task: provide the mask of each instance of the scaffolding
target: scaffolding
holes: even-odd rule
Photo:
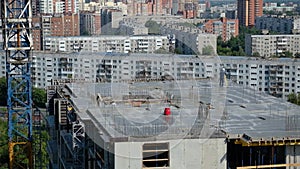
[[[3,0],[1,3],[1,14],[3,26],[4,48],[6,52],[6,77],[8,90],[7,91],[8,126],[9,148],[9,168],[28,168],[32,169],[34,167],[33,162],[32,141],[33,143],[32,106],[32,95],[31,72],[31,64],[32,60],[30,52],[32,48],[31,27],[32,14],[31,7],[31,0]]]

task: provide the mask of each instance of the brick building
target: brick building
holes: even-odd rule
[[[228,19],[224,17],[220,19],[213,19],[209,20],[205,23],[203,28],[206,33],[210,33],[219,35],[221,36],[223,41],[227,41],[228,40],[232,37],[234,37],[238,36],[239,32],[238,27],[239,29],[239,26],[238,19]]]
[[[32,32],[33,40],[33,44],[34,50],[43,50],[43,44],[45,37],[52,36],[79,36],[80,34],[79,14],[72,14],[68,15],[55,15],[57,16],[50,15],[46,15],[33,17],[32,23],[33,27],[34,28]]]
[[[51,19],[51,36],[77,36],[80,34],[79,25],[80,27],[79,20],[79,14],[70,14],[72,15],[67,15],[53,16]]]
[[[263,0],[238,0],[237,3],[237,9],[238,13],[237,16],[239,20],[239,24],[245,26],[254,26],[255,24],[255,18],[263,15]]]
[[[33,48],[35,50],[41,50],[42,48],[42,43],[41,45],[42,37],[42,32],[41,17],[33,17],[32,20],[32,32]]]
[[[152,0],[148,0],[144,2],[140,1],[130,0],[127,2],[128,10],[127,8],[128,14],[129,16],[144,15],[167,15],[172,13],[172,9],[173,1],[171,0],[158,0],[156,1]]]

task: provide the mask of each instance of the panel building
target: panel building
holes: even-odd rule
[[[149,53],[153,53],[160,49],[168,52],[170,47],[176,45],[171,43],[168,36],[119,36],[113,35],[115,36],[104,35],[94,37],[90,36],[81,36],[59,37],[46,37],[44,41],[44,50],[52,52],[72,52],[76,51],[97,52],[109,52],[126,53],[131,52],[135,53],[140,52]]]
[[[129,54],[89,52],[53,53],[39,53],[35,52],[33,56],[32,71],[32,82],[34,87],[44,88],[51,85],[52,79],[82,79],[89,82],[112,82],[127,81],[133,79],[139,80],[170,79],[182,80],[187,79],[192,79],[215,78],[220,72],[218,68],[220,66],[224,67],[226,72],[226,78],[239,85],[252,88],[259,92],[262,92],[286,99],[289,93],[300,93],[300,62],[298,59],[286,58],[265,59],[250,57],[225,56],[220,58],[211,56],[196,56],[161,54],[133,53]],[[5,56],[2,52],[0,63],[0,76],[5,78]]]
[[[245,40],[245,51],[248,56],[250,56],[256,53],[257,54],[262,57],[270,57],[274,56],[276,57],[285,56],[286,52],[289,52],[294,56],[300,52],[299,39],[300,41],[300,35],[290,35],[286,34],[284,35],[246,35]]]
[[[201,29],[194,27],[184,26],[180,24],[168,23],[167,23],[160,27],[161,33],[164,34],[175,35],[176,39],[176,44],[175,48],[181,53],[186,54],[197,54],[202,55],[205,48],[210,48],[209,53],[213,55],[216,54],[217,48],[217,35],[209,33],[204,33]]]
[[[263,12],[263,0],[238,0],[237,3],[237,17],[239,21],[239,25],[244,26],[250,26],[250,27],[255,25],[255,18],[259,16],[262,16]]]
[[[275,17],[267,16],[269,17],[262,16],[261,17],[257,17],[255,21],[255,26],[256,28],[261,30],[265,29],[271,31],[277,32],[283,34],[291,34],[293,30],[293,19],[291,18],[283,18]]]
[[[51,84],[52,79],[68,79],[70,78],[83,79],[90,82],[103,82],[120,81],[134,79],[172,79],[189,79],[212,78],[216,77],[219,72],[218,66],[223,66],[226,70],[226,77],[233,82],[246,87],[250,87],[260,92],[264,92],[281,98],[286,99],[288,94],[300,92],[300,61],[287,58],[269,59],[265,59],[242,57],[220,57],[204,56],[200,57],[183,55],[155,54],[141,54],[135,53],[127,54],[88,52],[82,52],[78,53],[34,53],[32,71],[33,84],[35,87],[44,88]],[[5,58],[3,54],[0,64],[1,68],[0,76],[5,76]],[[221,63],[216,62],[220,59]]]

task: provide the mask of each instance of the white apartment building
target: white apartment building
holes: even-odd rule
[[[212,47],[213,51],[211,51],[212,54],[216,54],[217,46],[217,35],[213,34],[211,34],[203,33],[203,31],[197,28],[180,25],[172,23],[164,24],[161,28],[161,33],[164,34],[168,34],[173,35],[173,33],[176,37],[176,44],[175,46],[181,53],[186,54],[202,54],[204,48],[209,46]]]
[[[40,12],[43,14],[51,14],[68,13],[79,13],[79,9],[80,5],[79,0],[40,0]]]
[[[79,13],[79,9],[80,5],[79,0],[67,0],[65,4],[66,5],[65,7],[66,13]]]
[[[59,1],[57,2],[55,2],[55,13],[60,13],[60,14],[64,13],[65,7],[65,2]]]
[[[168,51],[170,46],[175,44],[170,43],[167,36],[114,36],[102,35],[104,36],[88,37],[81,36],[71,37],[46,37],[44,41],[44,50],[52,52],[67,52],[80,51],[103,52],[114,52],[123,53],[134,52],[132,53],[139,52],[152,53],[159,49],[164,49]]]
[[[265,57],[278,56],[284,55],[285,52],[290,52],[294,55],[300,52],[300,35],[247,35],[245,39],[245,51],[248,56],[250,56],[254,54],[254,53],[258,53],[261,57]]]
[[[217,61],[210,57],[206,58],[204,63],[202,59],[194,56],[159,54],[151,54],[141,53],[137,54],[133,53],[129,54],[113,53],[82,52],[64,53],[44,53],[34,53],[32,68],[32,73],[33,85],[36,87],[43,88],[50,85],[52,79],[65,79],[69,78],[82,79],[86,81],[94,82],[107,81],[105,82],[138,79],[160,79],[164,77],[176,79],[212,78],[217,75],[219,64],[215,63]],[[1,55],[1,67],[5,68],[5,57]],[[0,72],[0,76],[5,76],[5,69]]]
[[[82,52],[74,53],[34,53],[32,68],[33,86],[43,88],[49,86],[52,79],[60,79],[74,78],[92,82],[106,81],[106,82],[127,80],[136,79],[163,79],[161,78],[182,79],[213,78],[218,76],[221,67],[226,68],[226,77],[232,81],[246,87],[250,87],[255,89],[259,92],[265,92],[283,98],[291,92],[300,93],[300,60],[287,58],[269,59],[250,58],[248,57],[224,56],[220,57],[212,56],[179,55],[135,53],[127,54],[116,53]],[[0,76],[5,76],[5,55],[3,51],[1,56],[0,67]]]
[[[52,14],[54,12],[53,5],[53,0],[40,0],[40,12],[43,13]]]
[[[121,34],[128,35],[148,35],[148,28],[143,25],[139,24],[140,23],[129,22],[125,22],[122,21],[121,20],[120,25],[119,29]]]
[[[293,92],[298,93],[300,92],[300,61],[295,59],[287,58],[269,59],[265,59],[242,57],[227,57],[225,56],[221,58],[222,63],[225,68],[227,73],[227,77],[233,81],[241,85],[249,86],[258,90],[256,91],[260,91],[268,93],[278,97],[282,97],[285,98],[288,94]]]

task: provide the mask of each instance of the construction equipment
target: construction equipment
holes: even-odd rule
[[[12,169],[20,168],[33,169],[33,160],[32,143],[33,139],[32,124],[32,95],[31,72],[31,64],[32,60],[31,55],[32,44],[31,31],[31,21],[32,17],[31,8],[31,0],[1,0],[1,12],[4,44],[3,47],[6,53],[6,69],[7,91],[8,131],[9,142],[8,144],[9,150],[9,168]]]

